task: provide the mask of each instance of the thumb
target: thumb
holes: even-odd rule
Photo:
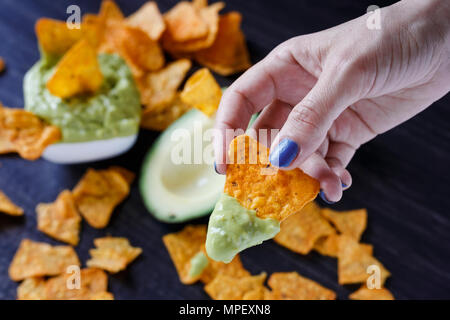
[[[345,108],[354,102],[345,86],[348,82],[343,79],[337,81],[335,72],[323,72],[314,86],[306,96],[292,110],[289,115],[287,120],[278,134],[271,147],[270,158],[272,165],[282,168],[291,169],[299,166],[314,152],[318,149],[326,136],[334,121],[342,112]]]

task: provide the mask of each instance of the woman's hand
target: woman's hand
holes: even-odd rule
[[[381,30],[370,30],[366,25],[368,14],[361,17],[325,31],[293,38],[279,45],[267,57],[243,74],[224,94],[217,115],[216,127],[222,135],[221,139],[215,139],[216,171],[226,173],[226,150],[232,137],[226,137],[225,129],[245,129],[252,114],[263,111],[252,127],[257,129],[280,129],[279,133],[272,138],[270,162],[283,169],[299,168],[320,181],[323,199],[334,203],[342,198],[342,189],[351,185],[351,174],[345,169],[359,146],[412,117],[446,94],[450,89],[450,3],[445,0],[405,0],[381,10]]]

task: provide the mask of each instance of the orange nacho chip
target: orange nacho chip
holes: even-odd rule
[[[1,56],[0,58],[0,74],[3,73],[4,70],[6,69],[6,65],[4,60]]]
[[[187,81],[181,94],[181,100],[186,104],[198,109],[208,116],[210,117],[214,115],[219,106],[220,101],[222,96],[222,92],[221,88],[211,73],[207,68],[203,68],[194,73]]]
[[[33,277],[57,275],[66,272],[67,266],[77,265],[79,267],[80,263],[76,253],[71,246],[52,246],[48,244],[39,242],[35,242],[28,239],[23,239],[13,259],[9,268],[9,275],[12,280],[19,281],[29,277]]]
[[[214,280],[206,285],[204,289],[211,298],[215,300],[243,300],[245,296],[248,299],[254,299],[256,295],[264,289],[264,282],[267,276],[264,272],[256,276],[248,276],[240,278],[236,278],[226,275],[219,274]]]
[[[100,293],[96,293],[90,296],[90,300],[114,300],[114,295],[112,293],[108,292],[98,292]]]
[[[47,146],[61,140],[61,131],[55,126],[50,126],[31,113],[22,109],[16,109],[3,107],[0,102],[0,154],[16,152],[23,158],[29,160],[35,160],[39,158]]]
[[[112,166],[108,169],[118,173],[126,180],[129,185],[131,185],[135,179],[136,175],[135,173],[129,170],[119,166]]]
[[[45,283],[45,296],[47,300],[90,300],[107,291],[108,278],[105,272],[99,269],[91,268],[81,269],[80,276],[80,289],[72,289],[68,288],[67,283],[73,278],[73,274],[63,274],[59,276],[51,278]]]
[[[145,32],[153,41],[158,41],[160,38],[166,27],[162,16],[158,8],[157,4],[153,1],[149,1],[143,5],[140,9],[133,14],[127,18],[127,24],[132,27],[138,28]]]
[[[63,55],[76,43],[84,37],[83,28],[79,29],[69,29],[66,22],[47,18],[40,18],[35,25],[35,29],[39,44],[42,51],[48,54],[55,55]]]
[[[320,207],[314,202],[310,202],[300,211],[290,216],[284,221],[281,224],[279,233],[274,238],[275,242],[293,251],[302,254],[306,254],[310,252],[319,238],[326,236],[332,235],[336,232],[331,225],[320,214]]]
[[[46,281],[41,277],[34,277],[25,279],[18,287],[17,290],[17,300],[46,300],[45,291],[45,285]]]
[[[366,285],[362,285],[361,288],[349,295],[350,300],[395,300],[395,299],[391,292],[385,288],[376,289],[376,288],[372,289],[368,289]]]
[[[96,92],[101,86],[103,82],[103,78],[95,49],[85,40],[81,40],[68,51],[58,63],[54,73],[47,83],[47,88],[52,95],[65,99],[76,95]]]
[[[385,282],[386,278],[390,276],[390,272],[375,258],[368,251],[368,249],[349,236],[341,235],[339,243],[338,262],[338,281],[341,285],[345,284],[362,283],[366,281],[370,275],[366,272],[369,266],[378,266],[380,270],[380,281],[382,286]]]
[[[115,169],[99,170],[89,169],[74,189],[73,193],[76,205],[81,214],[92,227],[97,228],[102,228],[106,227],[115,208],[119,204],[129,195],[130,188],[125,177]]]
[[[116,273],[123,270],[143,252],[141,248],[132,247],[126,238],[108,237],[94,239],[95,249],[88,250],[92,258],[86,262],[88,267],[103,269],[112,273]]]
[[[232,277],[236,279],[250,276],[250,273],[244,268],[240,259],[239,255],[236,255],[231,262],[227,264],[225,263],[216,261],[208,258],[209,262],[207,267],[204,270],[201,275],[200,280],[201,281],[206,284],[210,283],[213,279],[219,275],[224,275]]]
[[[81,218],[75,206],[75,203],[71,191],[65,190],[60,193],[58,197],[54,203],[41,203],[36,207],[38,226],[38,230],[39,230],[53,238],[76,246],[79,241],[79,237]]]
[[[354,210],[338,212],[328,208],[323,208],[321,212],[323,216],[333,224],[337,229],[341,233],[352,237],[356,240],[360,240],[362,234],[366,228],[367,224],[367,209],[362,209]]]
[[[124,15],[121,10],[119,6],[112,0],[103,0],[101,4],[100,13],[99,11],[99,16],[102,20],[111,21],[120,21],[124,19]]]
[[[339,244],[341,235],[335,233],[328,236],[320,238],[314,245],[314,249],[320,253],[320,254],[336,258],[338,257],[339,249]],[[363,248],[369,255],[373,255],[373,246],[369,244],[360,243],[362,249]]]
[[[243,71],[249,68],[251,65],[249,54],[246,43],[245,37],[242,32],[240,27],[242,18],[241,14],[237,12],[231,12],[221,16],[219,20],[219,27],[217,35],[213,44],[208,48],[199,51],[195,53],[195,58],[198,63],[207,67],[219,74],[224,76]]]
[[[0,192],[0,212],[5,213],[12,216],[21,216],[24,214],[24,210],[18,206],[13,203],[1,190]]]
[[[273,291],[273,297],[277,299],[290,300],[336,300],[336,293],[322,286],[316,282],[300,275],[296,272],[278,272],[271,275],[268,281],[268,284]]]

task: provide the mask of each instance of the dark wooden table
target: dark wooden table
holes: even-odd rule
[[[393,274],[386,284],[398,299],[411,299],[450,298],[450,200],[449,189],[450,135],[448,122],[450,118],[449,95],[410,121],[370,142],[359,150],[349,168],[354,180],[352,188],[346,192],[342,201],[333,207],[340,209],[369,208],[369,226],[362,239],[374,245],[376,255]],[[137,145],[126,155],[107,161],[86,165],[68,166],[56,165],[42,160],[30,163],[15,156],[0,156],[0,188],[27,211],[24,218],[15,218],[0,214],[0,299],[14,299],[17,285],[8,278],[7,268],[22,238],[26,238],[58,244],[36,229],[35,206],[40,202],[52,202],[61,190],[73,187],[88,167],[102,168],[112,164],[121,165],[139,173],[143,156],[158,134],[148,131],[141,133]],[[116,211],[106,230],[95,230],[83,222],[80,245],[76,249],[82,261],[86,261],[94,238],[108,234],[129,238],[132,244],[142,247],[144,254],[125,271],[110,277],[110,289],[118,299],[207,299],[201,285],[185,286],[181,284],[161,240],[164,234],[181,229],[184,225],[166,225],[155,220],[145,208],[135,184],[130,196]],[[243,28],[248,40],[254,62],[258,61],[280,42],[296,35],[318,31],[364,14],[368,5],[375,3],[382,6],[388,3],[372,0],[346,1],[316,0],[280,0],[272,1],[250,0],[227,0],[227,10],[236,9],[244,14]],[[34,32],[34,21],[43,16],[64,19],[67,6],[76,2],[84,12],[97,12],[100,0],[0,0],[0,56],[5,58],[8,69],[0,78],[0,101],[11,107],[23,107],[22,81],[24,74],[39,57]],[[253,273],[295,270],[338,292],[339,299],[345,299],[357,286],[341,286],[337,285],[336,260],[313,253],[306,256],[296,255],[270,241],[242,253],[243,264]],[[144,1],[118,0],[126,15],[135,11]],[[176,1],[159,1],[162,12],[171,7]],[[222,85],[230,85],[234,78],[219,78]],[[194,222],[206,223],[206,218]]]

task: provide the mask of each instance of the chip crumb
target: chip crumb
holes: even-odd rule
[[[231,276],[219,274],[214,280],[206,285],[204,289],[211,298],[215,300],[243,300],[244,298],[251,300],[261,297],[261,290],[264,294],[264,282],[267,276],[266,273],[261,273],[260,275],[237,278]]]
[[[33,277],[25,279],[18,287],[17,290],[17,300],[46,300],[45,291],[45,284],[46,282],[44,278],[40,277]]]
[[[87,262],[88,267],[103,269],[112,273],[116,273],[123,270],[142,253],[142,248],[132,247],[126,238],[111,237],[95,238],[94,243],[97,248],[89,250],[91,257]]]
[[[389,290],[385,288],[381,288],[377,289],[376,288],[370,289],[364,284],[361,288],[354,292],[349,295],[350,300],[395,300],[394,296],[392,294]]]
[[[24,210],[20,207],[16,205],[0,190],[0,212],[13,216],[21,216],[24,214]]]

